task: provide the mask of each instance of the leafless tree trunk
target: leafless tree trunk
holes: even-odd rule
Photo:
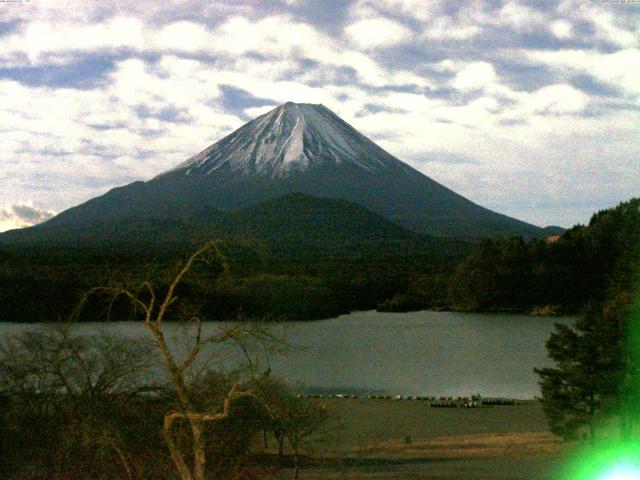
[[[299,465],[299,454],[298,447],[297,443],[292,445],[294,461],[294,472],[293,476],[294,480],[298,480],[299,478],[299,474],[300,470]]]
[[[94,293],[105,292],[111,294],[114,299],[122,294],[144,313],[144,324],[152,335],[162,354],[166,371],[175,389],[182,410],[165,413],[162,433],[177,472],[181,480],[206,480],[206,444],[204,436],[206,423],[219,421],[228,417],[231,403],[236,397],[248,395],[253,396],[248,392],[239,391],[236,382],[225,397],[222,411],[214,414],[198,412],[190,399],[185,379],[185,372],[193,363],[201,352],[203,342],[201,318],[195,314],[186,319],[195,323],[196,332],[193,344],[184,359],[178,361],[170,349],[163,331],[163,322],[169,308],[178,298],[175,294],[175,290],[193,266],[198,258],[211,250],[222,265],[225,276],[229,274],[229,263],[221,251],[219,241],[214,241],[204,245],[192,255],[174,278],[161,302],[157,299],[156,292],[150,281],[142,282],[142,290],[148,294],[148,298],[144,298],[140,293],[117,287],[96,287],[88,292],[79,306],[79,310],[88,297]],[[173,432],[174,423],[179,420],[188,422],[191,432],[193,465],[188,465],[184,453],[174,437]],[[225,333],[226,338],[234,338],[234,334],[233,330]]]
[[[284,442],[285,438],[284,435],[277,437],[278,447],[278,454],[281,459],[284,455]]]

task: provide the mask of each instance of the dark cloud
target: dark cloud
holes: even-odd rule
[[[17,224],[27,224],[31,225],[42,222],[49,219],[54,216],[54,212],[37,208],[26,204],[15,204],[4,209],[0,209],[0,221],[12,221]]]
[[[502,119],[498,121],[499,124],[503,126],[526,125],[527,124],[526,120],[520,119]]]
[[[62,88],[67,87],[81,89],[91,89],[105,82],[105,77],[113,68],[117,57],[97,54],[93,53],[84,55],[73,62],[60,65],[42,65],[30,67],[0,68],[0,79],[11,79],[30,86],[44,86]]]
[[[478,162],[471,157],[460,155],[453,154],[446,152],[432,151],[429,156],[421,156],[417,157],[414,161],[419,165],[425,165],[436,162],[450,164],[450,165],[463,164],[474,164]]]
[[[0,36],[9,34],[13,32],[19,28],[20,24],[19,20],[5,21],[0,20]]]
[[[288,5],[287,1],[271,2],[261,2],[263,5],[271,3],[269,7],[272,13],[284,13],[290,15],[297,20],[312,24],[316,27],[323,31],[335,34],[340,34],[342,29],[349,20],[349,9],[354,2],[347,0],[307,0]]]
[[[507,85],[517,90],[526,91],[530,92],[551,84],[562,82],[562,78],[554,71],[548,67],[543,65],[535,65],[523,63],[519,60],[501,59],[493,63],[497,74],[503,81]]]
[[[220,85],[220,89],[223,95],[222,105],[227,110],[239,115],[243,115],[243,110],[247,108],[258,107],[276,104],[277,102],[271,99],[256,97],[249,92],[229,85]]]
[[[134,107],[134,110],[138,117],[143,118],[156,118],[163,121],[175,123],[186,123],[192,121],[187,109],[185,108],[177,108],[172,106],[168,106],[160,109],[153,109],[146,105],[141,104]]]
[[[450,52],[447,45],[438,45],[431,41],[422,40],[418,40],[409,44],[392,46],[379,52],[374,52],[372,56],[378,61],[389,67],[411,70],[418,69],[424,66],[425,64],[436,63],[452,57],[452,52]]]
[[[575,75],[569,78],[569,83],[575,87],[580,89],[589,94],[598,96],[611,97],[617,97],[621,94],[619,90],[599,81],[590,75],[583,74]]]
[[[61,157],[65,157],[70,155],[74,155],[76,153],[75,150],[67,150],[62,147],[48,147],[35,150],[39,154],[45,156]]]
[[[96,130],[102,131],[106,130],[119,129],[126,128],[127,124],[124,122],[120,122],[118,123],[109,124],[105,123],[96,123],[86,124],[90,127]]]

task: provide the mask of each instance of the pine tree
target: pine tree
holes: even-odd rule
[[[591,439],[595,437],[595,418],[611,413],[621,400],[622,386],[626,368],[625,343],[625,323],[621,312],[606,311],[602,305],[594,304],[588,308],[587,313],[573,326],[557,324],[547,343],[548,354],[556,363],[557,367],[534,369],[540,378],[543,408],[548,420],[552,432],[566,439],[574,439],[587,428]]]

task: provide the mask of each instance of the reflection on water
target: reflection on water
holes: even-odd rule
[[[308,390],[331,392],[382,393],[405,395],[454,396],[479,393],[485,396],[501,396],[519,398],[533,398],[540,395],[533,367],[550,365],[544,346],[555,321],[570,323],[572,318],[552,319],[519,315],[471,314],[423,311],[407,313],[358,312],[325,321],[277,324],[277,332],[284,334],[294,348],[291,354],[270,358],[272,373]],[[117,332],[132,337],[149,334],[141,323],[119,322],[106,324],[79,324],[78,328],[88,333],[95,329]],[[0,324],[0,335],[39,327],[27,324]],[[185,331],[178,325],[166,324],[167,329],[176,338],[182,338]],[[220,325],[213,322],[205,325],[204,332],[214,333]],[[229,355],[221,351],[221,362],[225,357],[224,367],[230,368]]]

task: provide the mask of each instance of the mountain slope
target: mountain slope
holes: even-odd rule
[[[383,217],[349,201],[314,197],[298,193],[294,193],[266,201],[242,210],[229,216],[224,222],[228,234],[266,240],[283,240],[321,243],[325,243],[330,240],[382,242],[392,240],[414,240],[420,237],[413,232],[392,223]]]
[[[196,219],[202,211],[232,211],[245,208],[269,199],[296,192],[319,197],[343,199],[356,203],[403,226],[418,232],[444,236],[478,237],[496,235],[521,234],[528,236],[544,236],[541,228],[488,210],[466,199],[407,165],[379,147],[322,105],[286,103],[250,122],[175,168],[164,173],[147,182],[137,182],[118,188],[62,213],[37,228],[76,228],[83,225],[108,224],[122,224],[132,218],[153,218],[165,221]]]
[[[71,227],[63,225],[57,225],[40,228],[35,227],[7,232],[0,238],[7,243],[22,243],[26,242],[81,246],[118,244],[134,246],[144,244],[148,245],[181,244],[204,242],[207,238],[218,237],[266,241],[270,245],[296,249],[325,247],[340,244],[342,248],[359,247],[365,244],[374,245],[428,240],[352,202],[344,200],[313,197],[304,194],[294,193],[271,199],[234,212],[200,211],[198,215],[165,219],[154,217],[129,217],[119,222],[99,222]]]

